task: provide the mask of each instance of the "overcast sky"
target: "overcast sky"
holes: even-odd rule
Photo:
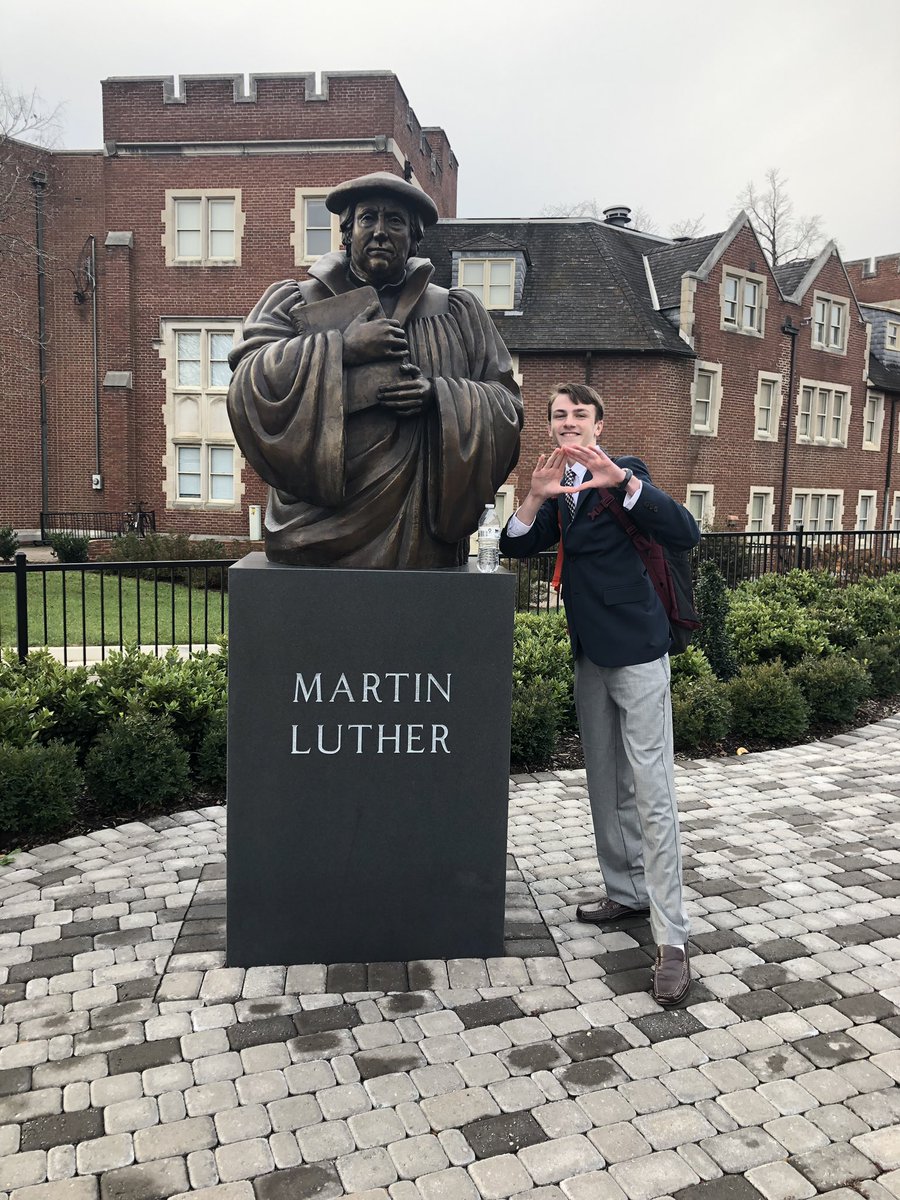
[[[743,6],[720,0],[616,0],[393,0],[389,3],[354,0],[115,0],[0,0],[0,76],[17,91],[36,89],[47,106],[63,105],[61,146],[80,149],[102,145],[100,80],[108,76],[391,69],[397,74],[422,125],[443,125],[459,160],[459,216],[535,216],[546,206],[595,198],[602,208],[622,203],[649,213],[663,234],[679,219],[702,216],[705,233],[726,228],[743,185],[777,165],[786,177],[798,214],[821,214],[824,232],[837,240],[846,259],[900,251],[900,159],[896,121],[900,96],[900,0],[758,0]]]

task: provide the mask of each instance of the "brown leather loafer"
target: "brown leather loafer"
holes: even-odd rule
[[[655,1001],[664,1008],[679,1004],[687,995],[691,985],[688,944],[683,946],[669,945],[659,945],[652,975],[652,994]]]
[[[585,923],[600,924],[611,922],[633,916],[640,916],[649,913],[649,907],[639,908],[631,908],[606,897],[599,901],[578,905],[576,912],[576,919]]]

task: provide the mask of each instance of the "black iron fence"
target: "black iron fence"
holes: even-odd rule
[[[110,538],[132,533],[142,537],[156,531],[156,511],[147,511],[139,508],[133,511],[107,512],[42,512],[40,516],[41,540],[45,543],[53,534],[71,534],[93,538]]]
[[[188,654],[215,646],[227,629],[227,570],[233,559],[71,564],[28,562],[25,553],[18,553],[14,565],[0,564],[0,645],[15,646],[23,659],[33,646],[52,646],[64,662],[89,662],[135,643],[158,654],[174,644]],[[900,569],[900,531],[808,531],[801,529],[767,533],[706,533],[692,554],[694,570],[705,560],[716,563],[730,586],[774,572],[783,573],[795,568],[827,570],[846,583]],[[556,553],[552,550],[532,558],[502,562],[517,575],[517,610],[544,611],[559,607],[560,599],[552,584]]]
[[[133,644],[158,655],[174,645],[187,655],[216,646],[227,631],[227,569],[234,560],[215,559],[129,563],[28,563],[25,553],[17,553],[14,565],[0,564],[0,645],[15,646],[22,660],[34,646],[49,646],[64,663],[90,663]]]

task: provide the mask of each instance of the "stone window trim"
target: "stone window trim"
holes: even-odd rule
[[[757,533],[767,533],[772,531],[774,515],[774,487],[751,487],[747,507],[746,532]],[[760,498],[762,502],[758,507],[758,516],[757,507],[753,501]],[[756,522],[759,522],[759,528],[754,528]]]
[[[894,491],[892,499],[891,518],[890,529],[895,533],[900,534],[900,491]],[[894,544],[898,544],[895,540]]]
[[[850,303],[848,298],[837,296],[824,292],[814,291],[811,313],[811,347],[831,354],[845,356],[847,352]],[[838,329],[838,340],[834,340],[834,330]]]
[[[863,414],[862,450],[867,451],[880,451],[885,411],[884,395],[877,392],[869,392],[866,397]]]
[[[783,378],[781,374],[759,370],[754,405],[754,440],[775,442],[779,440],[780,421],[781,417]],[[762,417],[768,412],[768,428],[762,428]],[[767,398],[772,401],[768,409],[764,402]]]
[[[186,188],[182,189],[167,189],[165,193],[165,207],[161,213],[163,228],[161,243],[164,249],[166,267],[232,267],[241,265],[242,243],[246,218],[242,208],[242,188],[212,188],[196,189]],[[234,201],[234,236],[233,255],[229,257],[212,257],[209,253],[209,200],[229,200]],[[182,200],[192,200],[201,202],[201,257],[179,257],[177,253],[177,229],[176,202]]]
[[[240,337],[242,323],[240,318],[172,318],[160,319],[160,339],[157,347],[163,366],[161,376],[165,386],[165,400],[162,410],[167,446],[162,459],[165,506],[168,511],[239,512],[245,487],[245,462],[237,446],[226,419],[216,431],[210,428],[210,404],[224,404],[228,386],[212,386],[209,380],[208,353],[208,334],[230,334],[235,341]],[[201,380],[199,386],[178,384],[177,336],[181,333],[201,334]],[[213,500],[207,495],[211,465],[210,450],[219,447],[232,449],[233,494],[231,500]],[[179,497],[179,449],[200,447],[200,470],[203,483],[200,499]],[[176,427],[179,402],[187,398],[196,399],[200,425],[196,432],[187,432]]]
[[[765,337],[765,318],[768,301],[767,281],[765,276],[752,271],[725,265],[722,272],[720,287],[720,328],[725,331],[753,337]],[[757,285],[756,306],[748,305],[744,287],[747,283]],[[732,301],[729,291],[729,280],[737,281],[736,296]]]
[[[722,364],[698,360],[695,367],[695,377],[690,389],[691,412],[691,422],[690,431],[692,435],[714,437],[718,436],[718,422],[723,392],[722,381]],[[708,403],[708,415],[706,420],[698,420],[698,407]],[[702,391],[708,386],[708,395],[704,395]]]
[[[802,523],[807,532],[826,532],[843,530],[844,493],[842,489],[801,489],[793,488],[791,494],[789,527],[795,529]]]
[[[858,494],[854,529],[868,532],[877,529],[878,492],[873,489],[861,489]],[[865,524],[863,524],[863,517],[865,508],[868,507],[868,511],[865,515]]]
[[[294,207],[289,211],[293,230],[290,236],[290,242],[294,250],[294,265],[299,266],[307,266],[315,262],[321,255],[317,253],[310,253],[307,244],[307,224],[306,220],[307,202],[311,200],[323,201],[335,185],[320,187],[296,188],[294,195]],[[340,249],[340,219],[338,214],[330,213],[331,246],[329,250],[334,251]]]
[[[795,427],[795,440],[799,444],[846,448],[850,418],[852,410],[851,398],[852,390],[849,386],[801,378],[798,385]]]
[[[686,491],[685,507],[691,512],[701,529],[706,530],[711,529],[715,518],[714,485],[708,484],[689,484]],[[698,504],[692,503],[699,500]]]

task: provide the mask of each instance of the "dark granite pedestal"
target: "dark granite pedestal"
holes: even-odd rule
[[[256,552],[229,569],[229,662],[227,963],[233,965],[398,961],[456,957],[485,957],[503,954],[514,580],[506,571],[484,576],[473,567],[428,571],[363,571],[279,566]]]

